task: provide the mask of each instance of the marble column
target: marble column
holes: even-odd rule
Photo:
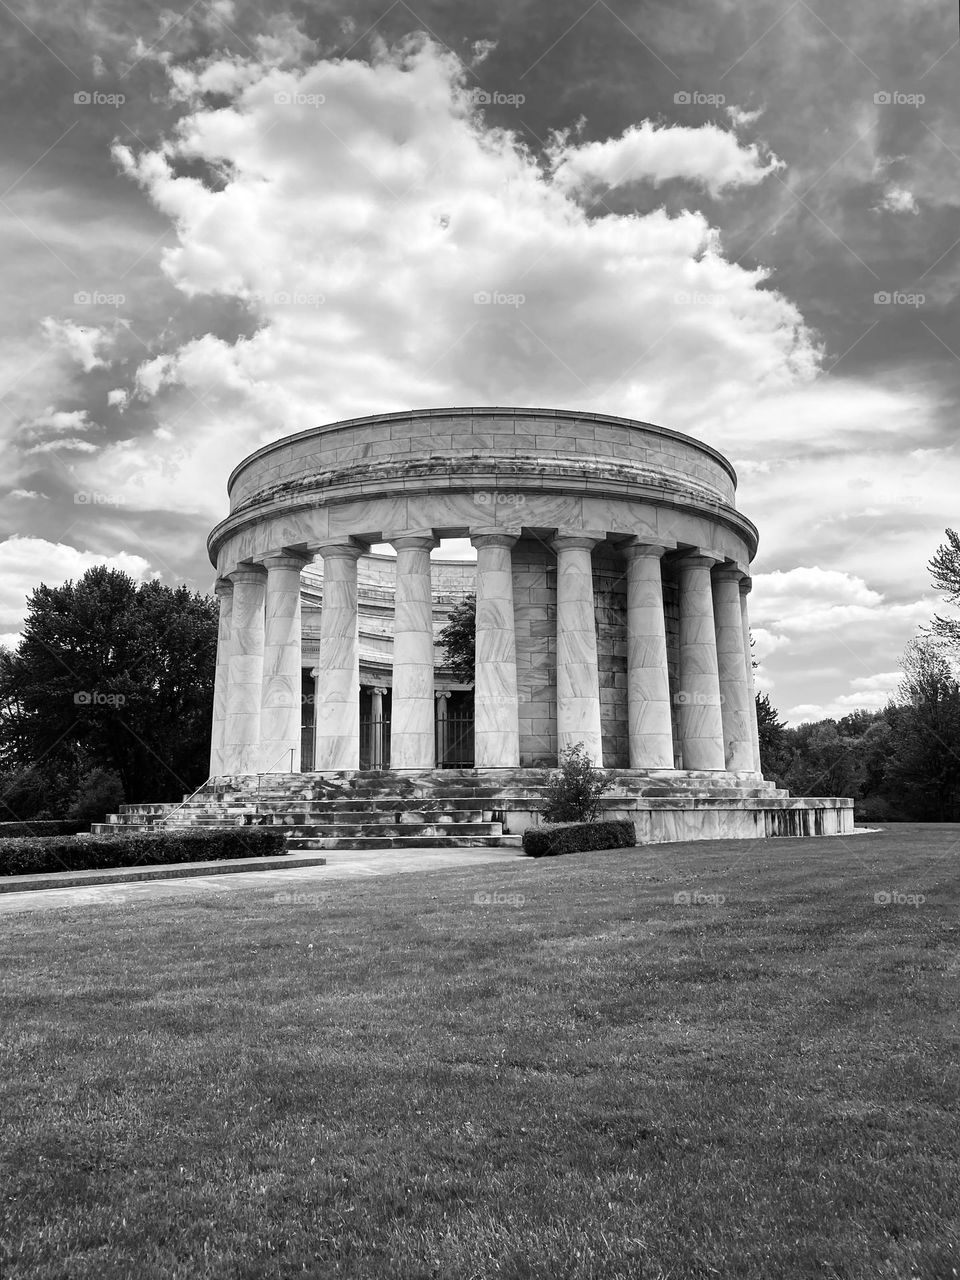
[[[384,687],[373,687],[371,691],[371,754],[370,763],[372,769],[383,769],[383,762],[384,728],[383,717],[383,697],[386,691]]]
[[[445,764],[447,752],[449,747],[448,728],[448,715],[450,695],[450,691],[439,691],[435,693],[436,707],[436,761],[437,767],[441,767]]]
[[[218,634],[213,704],[213,713],[209,775],[213,777],[222,776],[226,771],[224,767],[224,740],[228,695],[229,666],[233,600],[233,584],[227,579],[217,579],[214,590],[219,602]]]
[[[432,536],[411,535],[390,539],[397,553],[391,730],[391,770],[433,769],[435,765],[434,684],[434,651],[430,551],[437,544]]]
[[[474,710],[474,734],[475,766],[479,768],[519,767],[519,708],[511,551],[518,535],[499,533],[484,533],[471,536],[471,543],[477,550],[476,595],[476,644]]]
[[[721,697],[721,711],[726,769],[733,772],[754,772],[754,756],[743,645],[742,611],[739,585],[742,574],[736,568],[718,567],[712,572],[712,584],[719,684]]]
[[[600,539],[594,536],[560,535],[553,540],[552,546],[557,555],[557,729],[559,753],[582,742],[592,763],[597,766],[602,766],[602,743],[598,659],[591,552]]]
[[[366,550],[364,546],[345,541],[321,546],[317,549],[323,561],[323,590],[318,663],[319,676],[315,714],[315,737],[314,768],[316,772],[357,771],[360,763],[359,696],[359,659],[357,561]]]
[[[749,576],[743,576],[739,583],[743,645],[753,761],[753,767],[758,774],[762,772],[756,702],[755,682],[750,641],[750,630],[748,613],[747,598],[752,586],[752,581]]]
[[[301,765],[302,692],[300,570],[310,557],[287,554],[277,554],[265,558],[263,564],[267,571],[263,683],[261,713],[262,770],[270,772],[299,772]]]
[[[661,567],[661,558],[665,550],[664,546],[634,543],[623,548],[627,566],[627,696],[630,769],[674,768],[674,756]]]
[[[264,645],[266,571],[257,564],[240,567],[228,576],[234,587],[227,696],[222,762],[224,775],[246,775],[258,773],[262,766],[260,738]]]
[[[679,628],[679,688],[677,694],[679,734],[683,768],[687,770],[723,770],[725,765],[716,640],[711,581],[712,557],[693,555],[680,559]]]

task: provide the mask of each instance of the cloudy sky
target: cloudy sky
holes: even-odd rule
[[[268,13],[244,0],[198,0],[183,9],[117,0],[9,0],[2,25],[5,140],[0,187],[5,287],[1,334],[0,634],[16,634],[27,591],[107,561],[135,575],[211,589],[205,534],[226,511],[225,477],[239,459],[265,440],[339,418],[398,409],[459,404],[542,405],[629,415],[697,435],[728,454],[740,472],[739,504],[762,532],[751,605],[763,685],[791,722],[880,705],[896,682],[899,653],[937,606],[925,565],[957,518],[960,375],[960,133],[957,7],[953,0],[697,0],[464,0],[315,0]]]

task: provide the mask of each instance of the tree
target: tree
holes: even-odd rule
[[[954,821],[960,818],[960,684],[942,643],[929,637],[922,637],[911,642],[902,659],[904,677],[898,691],[895,730],[892,741],[892,755],[886,773],[887,781],[899,793],[906,816],[925,821]]]
[[[439,634],[439,642],[444,651],[446,664],[456,679],[464,683],[474,684],[475,671],[476,595],[469,595],[451,610],[446,624]]]
[[[55,588],[42,585],[31,594],[22,639],[16,652],[0,657],[0,752],[6,762],[57,777],[60,805],[83,790],[84,779],[99,769],[118,775],[127,801],[167,799],[192,789],[206,777],[217,631],[217,604],[183,586],[171,589],[156,582],[136,584],[127,574],[101,566],[91,569],[80,579]]]
[[[761,763],[762,771],[770,777],[781,778],[789,765],[790,754],[787,745],[785,722],[780,720],[777,709],[773,706],[768,695],[764,692],[757,692],[756,697],[757,721]]]
[[[947,542],[940,545],[935,555],[928,563],[934,586],[946,594],[948,602],[954,605],[960,605],[960,535],[949,527],[946,531]],[[960,621],[935,616],[932,629],[933,635],[946,641],[955,648],[960,648]]]

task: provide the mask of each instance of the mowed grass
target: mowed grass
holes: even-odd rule
[[[941,1279],[960,1275],[960,1064],[957,1004],[960,973],[960,828],[916,825],[842,839],[683,844],[353,881],[291,882],[291,891],[330,895],[293,906],[259,890],[4,916],[2,926],[3,1280],[292,1277],[733,1278]]]

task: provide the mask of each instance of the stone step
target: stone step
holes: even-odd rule
[[[431,836],[366,836],[349,837],[335,836],[293,836],[288,839],[288,847],[295,851],[342,849],[386,849],[507,847],[518,848],[522,846],[522,837],[508,835],[471,837]]]
[[[392,823],[360,822],[338,823],[312,822],[287,829],[288,839],[298,841],[307,837],[328,837],[332,836],[359,837],[388,837],[395,836],[407,839],[417,837],[463,837],[469,840],[476,838],[494,837],[498,838],[503,834],[501,823],[403,823],[398,825]]]

